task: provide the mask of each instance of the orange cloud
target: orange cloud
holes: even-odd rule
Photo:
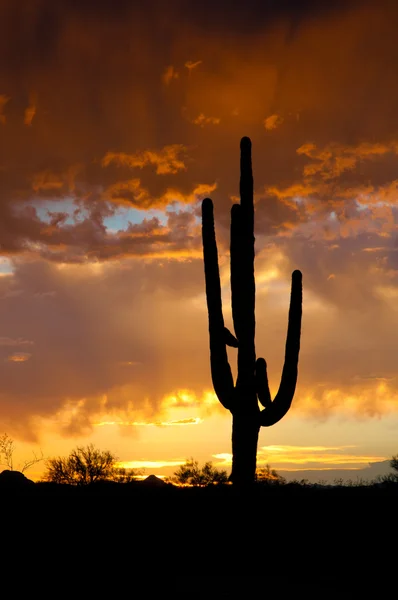
[[[394,141],[387,144],[377,143],[361,143],[355,146],[344,146],[340,144],[330,143],[320,150],[314,143],[308,143],[301,146],[297,149],[297,154],[301,155],[316,160],[304,166],[304,175],[307,177],[313,177],[319,174],[325,181],[339,177],[343,172],[355,169],[361,161],[374,159],[389,153],[398,155],[398,143]]]
[[[151,150],[146,150],[132,155],[124,153],[107,152],[102,161],[102,166],[106,167],[113,163],[119,166],[136,167],[141,169],[149,165],[155,165],[157,174],[165,175],[166,174],[174,174],[187,168],[184,161],[179,158],[180,154],[187,150],[182,144],[175,144],[173,145],[165,146],[162,150],[158,152]]]
[[[49,170],[45,170],[35,174],[32,180],[32,187],[35,192],[48,191],[58,190],[62,188],[64,184],[63,179],[59,176],[53,173]]]
[[[284,120],[283,117],[277,114],[273,114],[268,117],[264,120],[264,126],[267,131],[269,131],[273,130],[277,128],[282,124]]]
[[[195,202],[210,194],[217,188],[217,184],[199,184],[195,185],[190,193],[186,194],[175,188],[167,188],[165,192],[159,197],[153,197],[146,188],[142,187],[141,180],[136,178],[131,180],[121,181],[110,185],[104,193],[104,198],[114,203],[129,206],[135,206],[141,209],[160,207],[164,207],[174,202],[179,202],[183,204],[190,204]]]
[[[211,124],[216,125],[220,123],[220,118],[212,117],[208,117],[206,116],[202,113],[200,113],[192,122],[197,125],[203,128],[206,125]]]
[[[58,194],[63,193],[72,193],[75,191],[76,183],[76,179],[82,169],[82,165],[78,164],[74,164],[65,169],[65,171],[56,173],[50,169],[45,169],[41,171],[34,173],[31,178],[31,185],[34,192],[39,195],[58,192]]]

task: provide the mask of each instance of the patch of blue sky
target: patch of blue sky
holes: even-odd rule
[[[0,276],[8,275],[13,273],[14,269],[11,260],[6,257],[0,257]]]
[[[63,199],[37,199],[25,203],[26,206],[34,206],[40,219],[45,222],[49,223],[51,219],[49,212],[59,212],[66,213],[69,215],[64,224],[74,224],[73,212],[79,207],[74,202],[72,198],[65,198]],[[82,209],[81,217],[85,217],[85,211]]]
[[[146,219],[151,219],[154,217],[158,218],[160,223],[163,225],[167,225],[167,216],[165,211],[155,209],[143,210],[132,208],[119,207],[113,215],[105,218],[104,220],[104,224],[108,230],[113,231],[125,230],[128,226],[129,223],[136,224],[140,224]]]
[[[191,207],[179,202],[175,201],[166,206],[164,209],[151,209],[143,210],[135,208],[120,207],[116,211],[114,215],[105,218],[104,221],[105,226],[111,231],[117,231],[126,229],[129,223],[136,224],[140,224],[146,219],[158,218],[161,225],[166,226],[168,218],[168,213],[191,210]]]
[[[172,212],[189,211],[195,211],[195,206],[182,203],[174,200],[163,209],[139,209],[132,207],[118,207],[113,215],[104,218],[104,224],[109,231],[117,231],[126,229],[129,223],[136,224],[142,223],[145,219],[158,218],[161,225],[166,226],[168,218],[168,213]],[[72,198],[65,198],[61,199],[36,199],[25,203],[26,206],[34,206],[40,219],[44,222],[49,223],[51,219],[50,212],[63,212],[69,215],[64,223],[68,225],[75,223],[74,212],[78,207],[80,209],[78,220],[86,218],[90,215],[83,204],[76,204]],[[201,218],[195,216],[199,223]]]

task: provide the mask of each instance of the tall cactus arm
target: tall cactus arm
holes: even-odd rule
[[[222,308],[221,288],[218,261],[218,257],[214,225],[213,204],[210,198],[205,198],[202,203],[202,233],[204,256],[205,282],[209,321],[210,351],[211,372],[214,389],[219,400],[224,407],[231,410],[234,396],[234,385],[233,378],[227,355],[226,344],[228,337],[225,330]]]
[[[273,402],[262,410],[260,414],[260,422],[262,426],[272,426],[284,417],[290,408],[297,382],[301,327],[302,309],[302,273],[297,270],[292,273],[292,282],[287,337],[286,341],[285,358],[281,381],[278,391]]]

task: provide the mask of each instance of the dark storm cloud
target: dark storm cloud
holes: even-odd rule
[[[354,390],[368,375],[393,378],[396,319],[393,299],[396,287],[396,219],[398,156],[397,10],[395,2],[248,2],[241,6],[235,3],[127,2],[90,1],[34,1],[0,3],[0,241],[2,254],[13,258],[14,274],[0,278],[2,326],[0,341],[2,383],[1,418],[27,424],[32,415],[53,415],[69,402],[82,402],[80,426],[87,425],[106,394],[110,408],[157,410],[163,396],[181,387],[200,392],[210,387],[203,275],[198,203],[205,195],[213,197],[222,271],[228,258],[230,209],[239,188],[239,140],[243,134],[252,136],[255,182],[258,291],[258,349],[270,363],[270,382],[277,385],[285,335],[289,289],[282,294],[261,283],[261,277],[287,282],[294,267],[303,269],[306,295],[299,396],[313,389],[321,411],[330,408],[324,389]],[[107,227],[106,222],[122,206],[143,210],[141,222]],[[71,217],[59,204],[60,199],[74,204],[75,212]],[[164,219],[144,213],[151,208],[164,210]],[[40,209],[44,200],[52,205],[45,219]],[[12,340],[29,340],[29,346],[13,344]]]

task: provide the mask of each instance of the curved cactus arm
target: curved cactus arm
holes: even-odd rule
[[[210,350],[211,374],[215,392],[219,400],[224,407],[231,410],[234,396],[234,385],[233,378],[227,355],[225,330],[222,309],[221,288],[218,261],[218,257],[214,225],[213,204],[210,198],[206,198],[202,203],[202,232],[204,256],[205,280],[209,322]]]
[[[256,361],[256,370],[255,374],[256,390],[258,399],[264,408],[269,408],[272,404],[268,381],[267,372],[267,366],[266,361],[262,358],[258,358]]]
[[[269,407],[264,408],[260,414],[260,424],[263,426],[271,426],[278,422],[287,413],[290,408],[296,387],[298,371],[298,364],[300,345],[301,324],[302,312],[302,273],[297,270],[292,273],[292,283],[287,336],[285,354],[285,358],[281,381],[278,392],[274,400]]]

